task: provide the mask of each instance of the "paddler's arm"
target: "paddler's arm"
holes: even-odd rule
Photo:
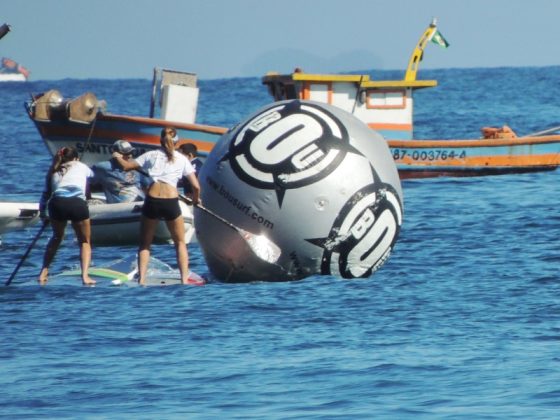
[[[139,164],[133,159],[127,160],[123,159],[122,154],[118,152],[114,152],[113,151],[112,156],[123,169],[123,170],[127,171],[136,170],[141,168]]]
[[[186,177],[190,184],[191,184],[192,190],[192,197],[193,205],[199,204],[200,202],[200,192],[201,190],[200,186],[196,173],[193,172]]]

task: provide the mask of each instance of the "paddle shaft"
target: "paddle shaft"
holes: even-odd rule
[[[281,251],[279,247],[267,238],[262,235],[255,235],[243,229],[236,226],[212,211],[208,209],[199,203],[194,204],[192,200],[181,194],[177,195],[181,200],[190,205],[193,205],[226,225],[237,232],[243,239],[251,249],[256,256],[261,259],[270,263],[275,263],[280,255]],[[140,168],[136,168],[135,170],[142,174],[147,174]]]
[[[6,280],[5,286],[9,286],[16,275],[20,268],[23,264],[38,240],[49,223],[45,220],[42,225],[30,244],[14,270],[7,281]]]
[[[179,194],[179,198],[186,203],[190,205],[193,205],[210,215],[219,220],[230,227],[239,232],[245,232],[244,230],[234,225],[225,219],[208,209],[201,204],[193,204],[193,201],[185,196],[181,194]]]

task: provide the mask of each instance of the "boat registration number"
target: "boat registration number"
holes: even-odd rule
[[[412,151],[404,149],[395,148],[391,150],[394,160],[402,160],[406,158],[419,161],[433,161],[438,160],[461,159],[465,158],[467,154],[465,150],[432,150],[424,151],[416,150]]]

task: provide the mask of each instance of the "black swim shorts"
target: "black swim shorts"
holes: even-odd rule
[[[63,221],[79,222],[90,218],[89,209],[86,201],[79,197],[54,197],[49,200],[48,206],[49,216],[52,220]]]
[[[148,218],[153,219],[167,220],[168,221],[174,220],[182,214],[179,204],[178,198],[155,198],[148,195],[145,200],[142,209],[142,215]]]

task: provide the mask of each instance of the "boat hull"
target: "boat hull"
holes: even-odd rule
[[[518,137],[498,139],[446,140],[388,140],[388,144],[396,164],[401,179],[422,178],[449,176],[476,176],[531,172],[552,170],[560,166],[560,135],[532,137]],[[85,163],[90,165],[109,158],[111,145],[118,139],[128,140],[136,149],[135,156],[158,147],[161,129],[166,126],[171,125],[177,128],[180,143],[191,142],[197,146],[201,159],[205,158],[222,135],[227,132],[227,128],[212,126],[175,122],[154,118],[98,113],[91,122],[76,121],[64,116],[53,114],[53,118],[45,119],[36,118],[31,104],[28,111],[49,151],[53,154],[62,147],[75,146]]]
[[[459,177],[493,175],[554,170],[560,165],[560,135],[535,137],[519,137],[508,139],[445,140],[415,140],[405,141],[389,140],[388,142],[401,179],[424,178],[446,176],[455,176]]]
[[[27,81],[27,79],[23,74],[17,73],[2,73],[4,74],[0,74],[0,82],[15,82],[13,81],[22,82]]]
[[[416,70],[409,69],[404,80],[372,80],[368,74],[310,74],[299,71],[289,74],[270,73],[263,77],[262,81],[275,101],[290,99],[307,99],[336,106],[353,114],[369,127],[383,135],[389,145],[401,179],[437,177],[444,176],[478,176],[553,170],[560,165],[560,135],[554,135],[560,128],[556,127],[526,137],[517,137],[511,128],[505,126],[501,128],[483,127],[484,139],[414,140],[413,95],[414,90],[437,86],[436,81],[416,80]],[[423,45],[410,61],[417,64],[417,59],[422,56]],[[435,26],[431,25],[427,30],[433,33]],[[425,35],[421,39],[421,44],[427,39]]]
[[[39,215],[39,203],[10,202],[0,203],[0,234],[22,229],[35,224],[40,220]]]
[[[91,226],[92,244],[96,246],[117,246],[138,245],[140,238],[140,223],[142,202],[136,202],[132,203],[96,204],[88,206],[90,210]],[[191,208],[184,203],[180,202],[185,230],[185,242],[188,243],[192,240],[194,232],[193,218]],[[164,222],[160,221],[155,232],[153,243],[157,244],[172,243],[171,236]]]
[[[110,158],[112,145],[116,140],[121,139],[128,141],[136,148],[134,156],[137,156],[147,151],[160,147],[160,134],[163,127],[171,125],[177,129],[179,140],[178,144],[190,142],[196,145],[200,154],[203,159],[210,151],[221,135],[228,130],[224,128],[197,124],[177,123],[157,118],[137,117],[99,113],[93,121],[89,123],[74,121],[65,118],[48,120],[35,119],[31,113],[30,116],[52,156],[62,147],[76,147],[81,156],[81,160],[88,165]]]
[[[137,246],[139,242],[140,223],[142,202],[135,202],[131,203],[118,203],[114,204],[94,203],[89,205],[91,224],[91,240],[93,246]],[[0,234],[26,228],[39,222],[39,203],[24,203],[2,202],[0,206]],[[180,203],[185,229],[185,243],[194,241],[194,227],[191,207],[181,202]],[[160,222],[155,232],[154,239],[154,244],[163,244],[172,242],[171,236],[164,222]]]

